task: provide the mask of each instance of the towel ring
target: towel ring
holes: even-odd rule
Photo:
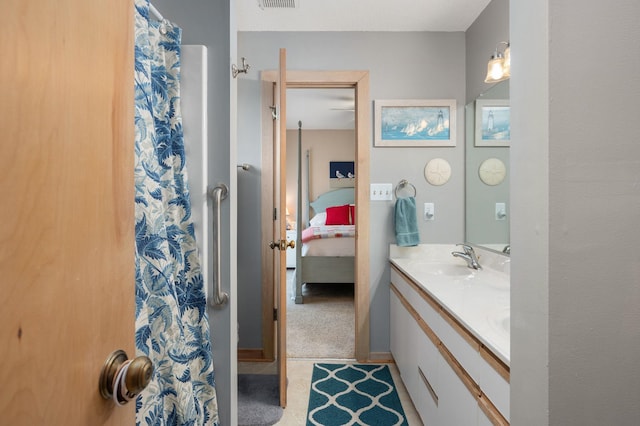
[[[417,193],[416,187],[405,179],[402,179],[395,188],[394,193],[396,198],[398,198],[398,191],[403,189],[404,187],[408,185],[412,188],[414,193],[413,195],[414,197],[418,194]]]

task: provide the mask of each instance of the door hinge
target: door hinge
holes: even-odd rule
[[[277,208],[274,208],[273,211],[273,220],[276,221],[277,219]]]
[[[275,308],[273,310],[273,321],[278,321],[278,310],[279,309]]]

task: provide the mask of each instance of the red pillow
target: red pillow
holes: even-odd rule
[[[355,205],[351,204],[353,205],[349,205],[350,219],[350,224],[355,225],[356,221],[355,209]]]
[[[330,207],[326,208],[326,214],[327,216],[326,221],[326,225],[350,225],[350,212],[349,205],[344,205],[342,206],[338,206]]]

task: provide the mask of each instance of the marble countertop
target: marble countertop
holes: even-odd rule
[[[482,268],[480,271],[467,268],[465,260],[451,256],[451,251],[461,251],[461,247],[450,244],[423,244],[413,247],[400,247],[391,244],[389,256],[391,263],[418,284],[500,359],[508,365],[510,364],[510,278],[509,257],[477,248],[475,250]]]

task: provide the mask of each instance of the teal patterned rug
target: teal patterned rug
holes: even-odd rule
[[[407,421],[394,385],[390,370],[387,365],[367,364],[331,364],[319,363],[314,365],[307,417],[307,426],[361,425],[400,426],[408,426]]]

